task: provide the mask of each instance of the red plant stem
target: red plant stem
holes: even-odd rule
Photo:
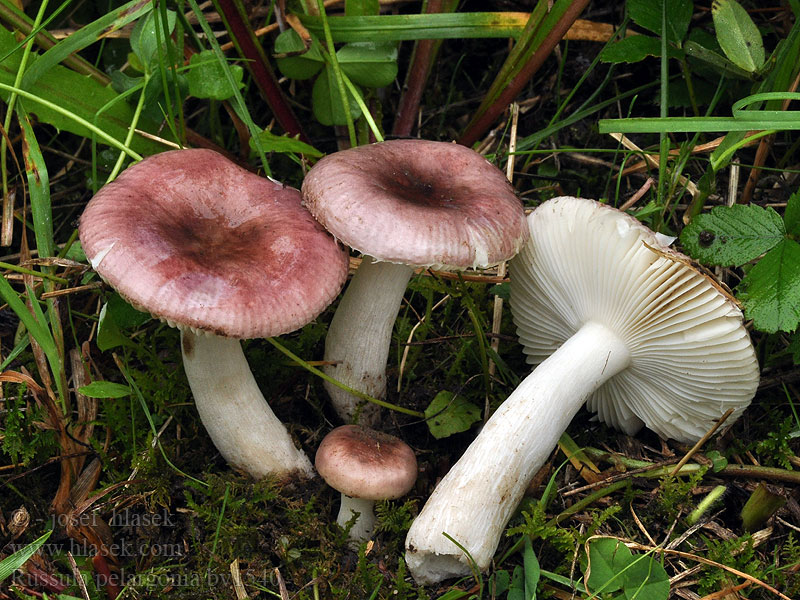
[[[118,575],[113,575],[103,555],[97,554],[92,557],[92,564],[99,578],[101,583],[105,588],[107,596],[110,600],[114,600],[122,593],[122,588],[116,583],[121,580]]]
[[[392,135],[398,137],[409,136],[414,128],[425,85],[430,73],[431,67],[441,45],[441,40],[422,39],[416,43],[413,55],[401,96],[392,131]],[[456,7],[458,1],[448,0],[446,4],[444,0],[429,0],[425,9],[426,14],[450,12]]]
[[[299,135],[301,140],[310,143],[294,113],[288,103],[279,85],[262,47],[257,41],[250,26],[239,10],[237,0],[215,0],[215,4],[235,42],[240,53],[246,59],[246,65],[281,128],[292,136]]]
[[[578,17],[588,3],[588,0],[575,0],[566,10],[563,16],[556,25],[547,35],[538,49],[527,63],[516,76],[512,77],[496,102],[474,120],[462,134],[458,142],[463,145],[470,146],[476,142],[492,125],[538,70]]]

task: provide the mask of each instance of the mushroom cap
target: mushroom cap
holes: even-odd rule
[[[94,269],[130,303],[173,325],[235,338],[269,337],[292,331],[314,319],[336,296],[346,280],[348,264],[346,253],[302,205],[299,191],[245,170],[216,152],[203,149],[169,151],[151,156],[125,170],[116,180],[103,187],[89,202],[81,218],[79,230],[82,245]]]
[[[631,364],[596,390],[586,404],[600,419],[633,435],[643,424],[662,436],[687,442],[699,439],[730,408],[734,409],[731,419],[737,418],[749,404],[759,383],[758,363],[738,305],[718,283],[692,265],[690,259],[659,242],[660,238],[636,219],[616,209],[590,200],[562,196],[545,202],[528,216],[532,239],[511,263],[511,311],[529,363],[539,365],[587,321],[598,322],[612,329],[627,346],[631,354]]]
[[[350,424],[338,427],[329,432],[322,441],[316,453],[315,466],[321,477],[333,488],[349,497],[373,500],[393,499],[405,495],[413,486],[417,476],[417,463],[413,450],[397,437],[362,426]]]
[[[321,159],[308,173],[302,185],[303,201],[315,217],[337,238],[358,251],[383,261],[444,269],[484,268],[505,261],[518,252],[528,235],[523,208],[504,174],[479,154],[461,145],[416,139],[402,139],[356,147],[331,154]]]

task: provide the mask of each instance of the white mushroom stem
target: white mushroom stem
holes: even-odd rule
[[[271,474],[283,476],[298,472],[309,479],[314,476],[314,470],[305,453],[296,448],[286,428],[274,414],[260,391],[241,348],[239,340],[211,335],[196,335],[188,331],[182,331],[182,351],[184,367],[200,417],[215,446],[230,465],[259,479]]]
[[[374,511],[374,500],[356,498],[341,494],[341,504],[337,519],[337,523],[344,529],[356,513],[359,514],[349,531],[348,537],[352,546],[357,548],[360,544],[369,539],[374,531],[377,521]]]
[[[382,400],[386,390],[386,367],[393,329],[404,293],[414,269],[406,265],[377,261],[369,256],[364,256],[361,264],[352,278],[336,310],[327,334],[324,357],[326,361],[337,361],[335,365],[325,366],[325,373],[347,386]],[[347,422],[352,422],[357,410],[365,401],[326,381],[325,388],[338,415]],[[360,409],[358,423],[364,425],[373,425],[379,416],[379,406],[368,403]]]
[[[630,354],[626,346],[608,327],[589,321],[530,374],[496,411],[464,454],[438,485],[412,525],[406,540],[406,562],[417,583],[434,583],[450,577],[470,574],[469,559],[444,533],[449,535],[465,548],[480,570],[488,568],[504,529],[532,477],[548,458],[558,439],[589,395],[630,363]]]

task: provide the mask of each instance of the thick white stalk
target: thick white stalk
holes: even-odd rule
[[[216,447],[231,466],[248,473],[255,478],[262,478],[270,474],[285,476],[295,472],[309,478],[314,476],[313,467],[303,451],[296,448],[286,428],[274,414],[258,388],[238,340],[211,335],[196,335],[188,331],[182,331],[182,350],[184,367],[201,420]]]
[[[352,388],[379,399],[384,397],[386,389],[386,367],[393,329],[404,293],[414,269],[406,265],[375,261],[371,256],[364,256],[361,264],[351,280],[336,310],[327,334],[324,359],[328,361],[339,361],[334,365],[325,366],[325,373]],[[325,386],[337,414],[348,423],[352,421],[358,408],[365,401],[325,381]],[[363,425],[374,425],[379,415],[379,409],[377,405],[367,403],[360,411],[358,422]]]
[[[374,500],[354,498],[341,493],[341,504],[337,519],[337,523],[343,528],[346,528],[347,524],[353,518],[354,513],[358,513],[358,517],[349,531],[349,538],[351,545],[356,548],[362,543],[370,538],[374,531],[377,519],[374,513]]]
[[[481,570],[488,568],[504,529],[532,477],[548,458],[558,439],[588,396],[608,379],[626,367],[630,361],[629,349],[604,325],[589,322],[585,325],[529,375],[496,411],[464,454],[438,485],[412,525],[406,540],[406,561],[415,580],[420,583],[434,583],[450,577],[470,574],[468,558],[443,532],[449,535],[464,547]]]

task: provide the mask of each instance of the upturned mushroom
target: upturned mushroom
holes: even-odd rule
[[[544,203],[529,215],[530,240],[511,264],[511,308],[521,343],[535,369],[492,416],[473,442],[436,488],[408,533],[406,560],[413,578],[423,584],[469,573],[468,558],[444,533],[462,545],[482,571],[488,567],[504,528],[530,480],[546,460],[564,430],[583,403],[603,421],[633,435],[644,425],[663,437],[688,442],[697,441],[729,409],[733,409],[729,422],[741,415],[755,393],[759,378],[758,364],[738,306],[725,290],[635,219],[615,209],[590,200],[562,196]]]
[[[336,522],[344,529],[355,515],[356,518],[349,531],[350,544],[356,547],[372,535],[376,522],[374,511],[374,501],[399,498],[409,492],[417,478],[417,463],[413,450],[399,438],[367,427],[352,424],[338,427],[329,432],[320,444],[315,457],[315,466],[320,476],[333,488],[341,493],[341,503]]]
[[[80,220],[80,239],[93,268],[130,303],[181,330],[183,362],[201,420],[220,453],[234,467],[258,478],[271,474],[283,476],[295,471],[313,477],[313,467],[304,452],[296,448],[285,426],[276,418],[257,386],[238,339],[275,336],[295,330],[314,319],[338,294],[347,276],[347,255],[303,207],[299,191],[249,172],[213,151],[197,149],[172,151],[152,156],[128,168],[113,182],[103,187],[89,202]]]
[[[306,207],[335,237],[364,255],[336,310],[326,338],[325,360],[334,364],[324,367],[327,374],[350,387],[377,398],[384,398],[386,386],[386,367],[394,323],[408,283],[416,267],[456,270],[491,267],[515,255],[528,236],[522,205],[502,172],[471,149],[455,144],[414,139],[388,141],[341,151],[324,157],[309,171],[301,187]],[[360,408],[360,424],[373,424],[379,415],[376,405],[360,406],[358,398],[327,382],[325,386],[339,416],[349,422]]]

